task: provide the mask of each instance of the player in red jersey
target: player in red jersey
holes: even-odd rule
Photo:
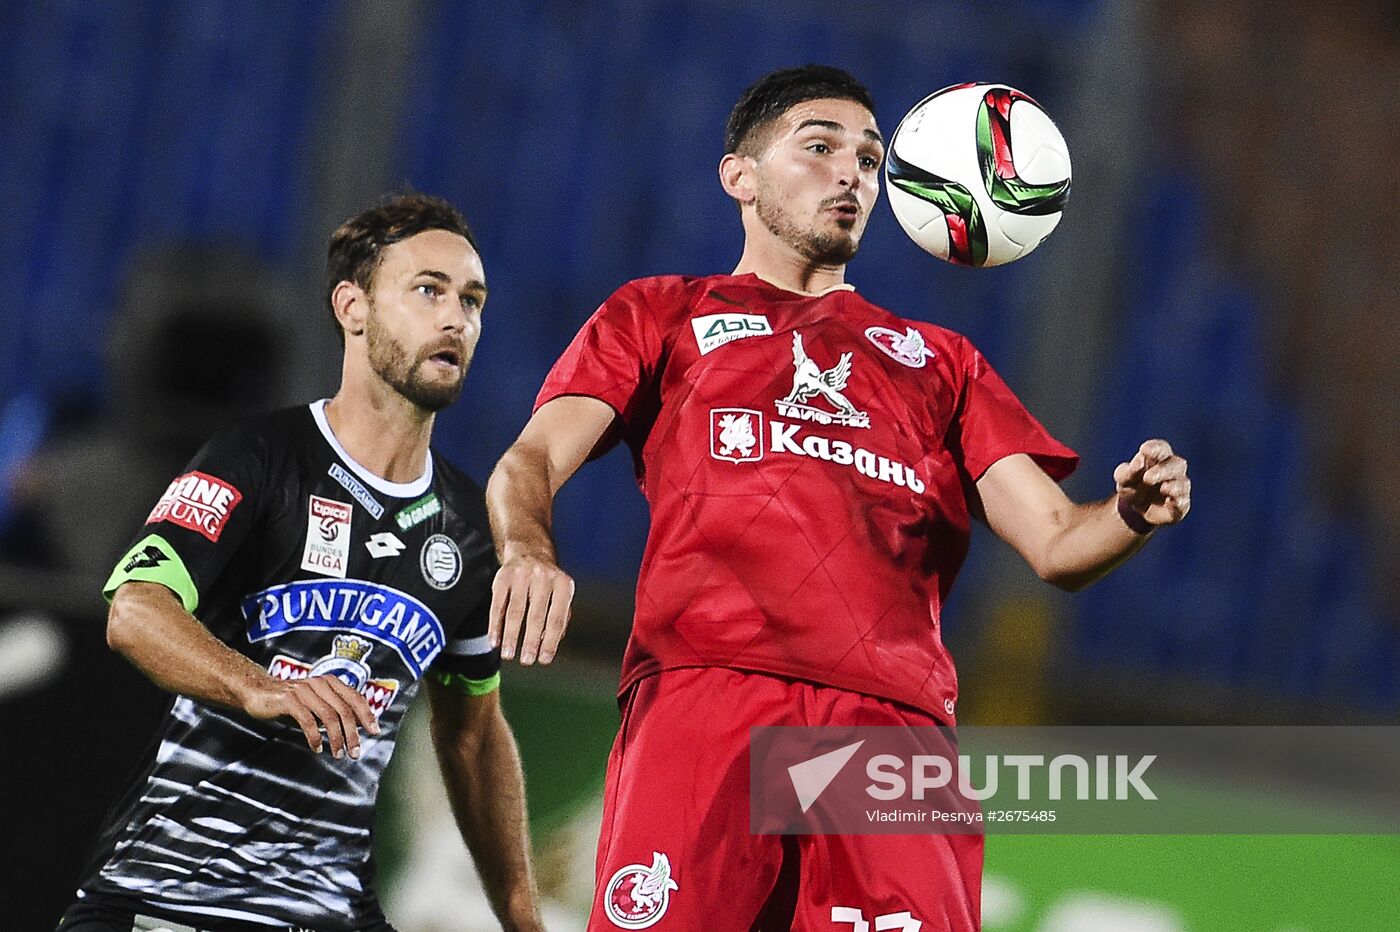
[[[550,529],[552,497],[585,460],[625,439],[653,520],[638,583],[634,624],[621,675],[622,726],[610,760],[591,929],[831,929],[844,916],[904,917],[901,928],[978,929],[982,848],[980,836],[782,836],[750,834],[748,820],[748,728],[771,725],[950,725],[956,722],[957,678],[940,634],[942,606],[968,547],[970,517],[981,517],[1047,581],[1074,590],[1106,574],[1142,547],[1153,528],[1181,520],[1190,506],[1186,464],[1163,440],[1149,440],[1115,471],[1116,494],[1098,503],[1076,504],[1055,484],[1075,467],[1077,456],[1045,432],[966,338],[934,325],[900,318],[857,295],[843,279],[877,197],[883,146],[868,92],[842,70],[812,66],[772,73],[747,90],[730,116],[719,181],[740,207],[746,247],[732,275],[646,278],[623,285],[588,321],[545,380],[533,417],[493,473],[487,496],[502,567],[494,584],[490,631],[507,658],[549,663],[567,626],[574,583],[557,565]]]

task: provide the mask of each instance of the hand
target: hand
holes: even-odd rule
[[[571,617],[571,605],[575,587],[574,581],[551,559],[532,556],[518,556],[504,561],[493,582],[488,633],[492,644],[500,647],[503,659],[512,659],[519,642],[521,664],[529,666],[538,658],[541,664],[551,663]]]
[[[1113,471],[1120,502],[1137,512],[1150,524],[1158,526],[1176,523],[1183,519],[1190,510],[1191,483],[1187,473],[1187,462],[1173,452],[1166,440],[1154,439],[1143,443],[1131,461],[1121,464]]]
[[[290,717],[300,726],[312,751],[320,752],[322,745],[321,728],[325,730],[331,753],[338,759],[348,753],[351,758],[359,759],[360,753],[359,726],[372,735],[379,734],[379,726],[365,698],[338,678],[329,674],[296,680],[284,681],[267,678],[243,703],[244,711],[256,719],[267,720]]]

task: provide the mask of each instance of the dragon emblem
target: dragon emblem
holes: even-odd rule
[[[626,929],[643,929],[655,924],[666,912],[671,891],[678,890],[678,885],[671,877],[671,866],[667,855],[654,851],[650,868],[642,864],[629,864],[614,874],[606,890],[605,905],[608,918],[618,927]]]
[[[923,368],[927,359],[935,356],[934,351],[927,346],[922,333],[912,327],[907,327],[903,334],[886,327],[874,326],[865,331],[867,338],[884,353],[902,364],[912,368]]]
[[[719,423],[720,432],[719,439],[720,447],[719,454],[726,456],[732,456],[737,452],[742,459],[750,457],[757,442],[753,428],[752,418],[749,414],[735,413],[721,415]]]
[[[763,416],[759,411],[743,408],[716,408],[710,410],[710,453],[713,458],[735,463],[754,462],[762,459],[763,451],[760,440],[763,433]]]

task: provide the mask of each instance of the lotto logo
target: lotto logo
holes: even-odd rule
[[[195,471],[176,478],[168,487],[148,517],[146,523],[169,522],[199,533],[212,542],[217,542],[228,517],[241,500],[242,495],[234,486],[216,477]]]

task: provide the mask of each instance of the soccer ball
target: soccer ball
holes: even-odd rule
[[[1071,166],[1065,139],[1036,101],[1014,88],[1001,84],[971,83],[944,88],[925,98],[902,119],[891,140],[885,168],[891,206],[902,228],[921,248],[946,261],[968,266],[993,266],[1008,263],[1033,251],[1057,225],[1070,190]]]

